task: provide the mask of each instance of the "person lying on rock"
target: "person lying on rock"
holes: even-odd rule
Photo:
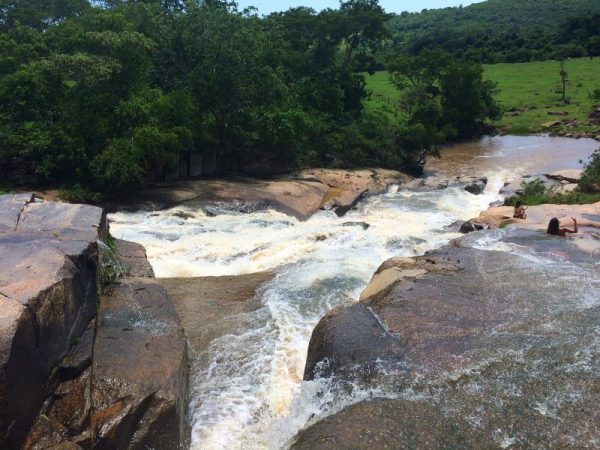
[[[528,207],[523,205],[521,201],[517,201],[514,207],[514,209],[513,218],[520,219],[526,219],[527,216],[525,211]]]
[[[561,229],[559,219],[555,217],[550,220],[547,230],[547,234],[551,235],[560,236],[566,236],[566,233],[578,233],[577,220],[573,217],[571,218],[574,224],[574,229],[572,230],[568,228],[562,228]]]

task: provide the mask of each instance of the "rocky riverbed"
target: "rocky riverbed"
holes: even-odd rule
[[[107,225],[100,208],[36,201],[30,196],[1,196],[0,263],[5,270],[0,275],[0,399],[21,398],[0,412],[2,448],[96,447],[101,448],[212,448],[451,447],[596,446],[597,368],[597,227],[599,205],[530,207],[527,221],[511,220],[512,208],[489,208],[509,178],[538,173],[552,175],[558,169],[577,169],[558,157],[545,162],[536,146],[510,154],[519,140],[500,138],[482,142],[487,151],[458,151],[455,158],[428,166],[429,178],[413,180],[394,171],[311,170],[283,180],[199,180],[154,187],[129,204],[136,212],[110,215],[112,232],[118,239],[108,247],[96,240],[107,240]],[[566,217],[578,215],[583,232],[570,239],[547,237],[543,231],[550,216]],[[32,364],[27,354],[51,348],[53,352],[37,379],[16,376]],[[123,277],[99,294],[99,265],[110,267]],[[461,237],[457,228],[467,220],[490,228]],[[579,140],[569,157],[585,158],[593,148]],[[66,319],[58,329],[56,317]]]

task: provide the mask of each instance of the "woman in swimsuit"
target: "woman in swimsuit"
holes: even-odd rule
[[[577,220],[573,217],[571,218],[574,224],[574,229],[572,230],[568,228],[560,228],[560,224],[559,220],[555,217],[550,220],[547,230],[547,234],[551,235],[560,236],[566,236],[566,233],[578,233]]]

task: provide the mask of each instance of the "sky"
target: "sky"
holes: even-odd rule
[[[325,8],[337,8],[339,5],[339,0],[237,0],[238,6],[240,10],[248,6],[254,6],[258,8],[260,14],[268,14],[275,11],[284,11],[292,7],[303,6],[311,7],[318,11]],[[423,9],[428,9],[441,8],[449,6],[457,6],[461,4],[465,6],[476,2],[476,0],[466,0],[462,1],[458,0],[380,0],[379,3],[387,12],[399,13],[403,11],[420,11]]]

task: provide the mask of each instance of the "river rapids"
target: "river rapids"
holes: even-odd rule
[[[499,191],[516,172],[527,170],[525,155],[519,168],[507,163],[506,155],[516,142],[507,137],[488,140],[490,148],[476,155],[485,171],[473,175],[486,175],[489,180],[483,195],[472,195],[459,187],[419,192],[390,187],[386,194],[370,197],[341,219],[331,211],[322,211],[303,222],[273,210],[240,213],[227,207],[200,208],[184,204],[164,211],[113,214],[109,216],[112,235],[143,244],[157,277],[195,277],[243,274],[275,269],[275,277],[259,289],[260,309],[237,316],[236,333],[216,338],[203,354],[194,354],[190,385],[191,449],[284,449],[298,431],[317,420],[365,398],[391,395],[378,388],[339,389],[328,380],[302,381],[308,345],[312,331],[322,316],[336,306],[355,302],[381,262],[393,256],[414,256],[442,246],[458,236],[454,224],[477,216],[492,203],[502,200]]]

